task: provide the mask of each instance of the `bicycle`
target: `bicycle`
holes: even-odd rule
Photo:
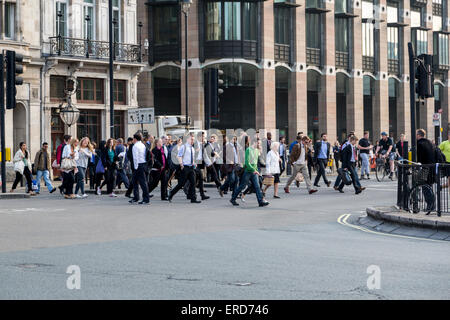
[[[390,159],[382,157],[380,154],[376,160],[376,166],[375,170],[376,176],[378,182],[382,182],[385,178],[386,176],[390,178],[393,181],[398,178],[398,171],[396,162],[394,162],[394,173],[391,177],[390,165],[389,160]]]
[[[411,164],[411,167],[403,173],[411,177],[412,188],[408,188],[409,182],[406,186],[407,197],[406,210],[411,213],[416,214],[422,211],[427,213],[426,215],[430,214],[435,208],[436,198],[433,188],[429,183],[431,171],[432,169],[428,167],[421,167],[421,163],[416,163],[405,159],[401,159],[395,162],[397,166],[397,163],[407,162]]]

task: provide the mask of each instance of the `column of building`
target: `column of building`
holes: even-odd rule
[[[322,133],[327,133],[329,141],[336,141],[336,76],[335,67],[335,26],[334,5],[334,1],[328,0],[324,3],[325,9],[331,11],[324,14],[322,18],[324,23],[323,24],[322,42],[323,72],[321,77],[319,99],[318,103],[319,127],[319,135]]]
[[[441,119],[441,126],[443,130],[442,135],[443,141],[447,140],[448,136],[449,113],[450,93],[450,84],[448,75],[448,71],[445,76],[443,91],[443,95],[441,98],[441,106],[442,110]],[[450,31],[449,20],[450,14],[450,10],[449,1],[447,0],[443,8],[444,12],[443,16],[444,22],[444,30]]]
[[[378,4],[375,8],[375,31],[377,34],[376,40],[377,44],[375,47],[376,63],[378,65],[375,83],[375,94],[373,106],[373,112],[372,116],[373,130],[372,136],[374,140],[378,139],[383,131],[389,133],[389,103],[388,80],[387,71],[388,67],[387,58],[387,18],[386,14],[387,10],[386,4],[386,0],[379,0]]]
[[[362,25],[360,17],[362,16],[362,8],[361,1],[356,0],[353,5],[353,14],[358,16],[348,23],[353,25],[351,29],[353,35],[352,38],[352,45],[350,48],[350,57],[351,55],[350,65],[352,68],[351,77],[349,80],[349,88],[346,119],[347,117],[347,132],[354,131],[357,137],[362,137],[364,129],[364,117],[363,84],[362,61]]]
[[[200,67],[199,58],[199,42],[198,5],[202,5],[202,3],[198,1],[194,1],[190,8],[188,16],[188,40],[187,38],[188,47],[188,113],[191,120],[191,125],[198,124],[202,129],[205,117],[204,112],[204,96],[203,75],[203,71]],[[185,114],[186,105],[185,98],[185,68],[186,64],[185,57],[185,17],[183,13],[181,13],[181,28],[182,60],[183,62],[181,68],[181,110],[182,114]]]
[[[403,28],[399,28],[399,77],[400,79],[397,103],[397,130],[398,134],[406,134],[407,140],[411,140],[410,134],[411,130],[410,96],[409,59],[408,44],[411,40],[410,15],[410,5],[409,1],[403,1],[403,8],[400,12],[400,16],[399,21],[406,26]]]
[[[256,129],[262,129],[264,128],[270,130],[276,128],[276,103],[275,74],[274,51],[274,11],[273,2],[266,1],[261,3],[261,45],[261,67],[258,71],[258,83],[255,94],[255,105]]]
[[[435,111],[434,98],[428,98],[425,102],[420,104],[420,126],[427,131],[427,137],[431,140],[435,139],[435,129],[433,125],[433,115]],[[433,5],[432,1],[428,1],[426,8],[426,13],[424,18],[426,19],[425,27],[428,29],[427,34],[427,54],[433,55],[433,28],[432,5]]]
[[[291,142],[296,136],[297,132],[302,132],[307,133],[307,83],[306,60],[306,55],[305,6],[302,6],[295,9],[293,24],[294,28],[292,37],[293,36],[295,40],[295,58],[294,56],[295,63],[291,75],[291,83],[289,91],[289,100],[288,117],[289,135]]]

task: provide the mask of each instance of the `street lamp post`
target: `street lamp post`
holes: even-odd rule
[[[189,126],[188,117],[188,43],[188,39],[187,35],[188,31],[188,25],[187,20],[190,7],[192,3],[192,0],[180,0],[181,9],[184,14],[185,18],[185,115],[186,119],[185,127],[187,131]]]
[[[89,30],[89,23],[91,19],[89,15],[86,15],[85,19],[86,23],[85,22],[86,28],[86,58],[89,58],[90,43]]]
[[[142,22],[138,22],[139,32],[139,62],[142,62],[142,30],[143,24]]]
[[[114,56],[114,52],[113,19],[113,1],[109,0],[109,70],[110,92],[110,137],[113,138],[114,136],[114,79],[113,70]]]
[[[58,10],[57,14],[58,20],[57,18],[58,32],[58,54],[60,57],[61,53],[61,45],[62,41],[61,28],[61,19],[63,15],[61,10]]]

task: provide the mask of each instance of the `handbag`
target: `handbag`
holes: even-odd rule
[[[96,174],[101,173],[103,174],[105,171],[103,164],[101,160],[102,159],[99,159],[97,164],[95,172]]]
[[[350,174],[347,169],[343,168],[339,168],[338,171],[338,173],[342,180],[345,185],[351,185],[352,183],[352,179],[350,175]]]
[[[56,169],[60,167],[60,165],[58,164],[56,159],[55,159],[52,164],[52,168],[55,168]]]
[[[274,177],[272,176],[267,176],[269,175],[265,176],[264,176],[263,180],[263,184],[267,186],[273,186],[274,184]]]
[[[299,183],[304,181],[304,178],[302,173],[300,172],[299,171],[296,175],[295,180],[299,182]]]
[[[73,159],[67,158],[63,158],[61,162],[61,170],[68,171],[73,170],[76,165]]]

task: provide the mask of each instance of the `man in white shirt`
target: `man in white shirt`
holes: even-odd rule
[[[195,177],[195,173],[196,161],[194,145],[195,139],[194,134],[191,133],[187,138],[187,142],[180,147],[178,151],[177,157],[178,163],[179,161],[181,171],[180,178],[176,187],[170,192],[169,197],[169,202],[171,202],[174,195],[182,188],[188,180],[190,185],[189,188],[188,197],[191,201],[191,203],[201,203],[196,199],[195,184],[196,184]]]
[[[146,146],[142,142],[142,136],[140,133],[136,133],[133,137],[133,143],[132,150],[133,162],[132,164],[134,169],[133,174],[133,186],[134,198],[129,201],[131,203],[147,204],[150,202],[147,184],[146,178],[147,162],[147,150]],[[139,202],[139,184],[142,190],[143,201]]]

